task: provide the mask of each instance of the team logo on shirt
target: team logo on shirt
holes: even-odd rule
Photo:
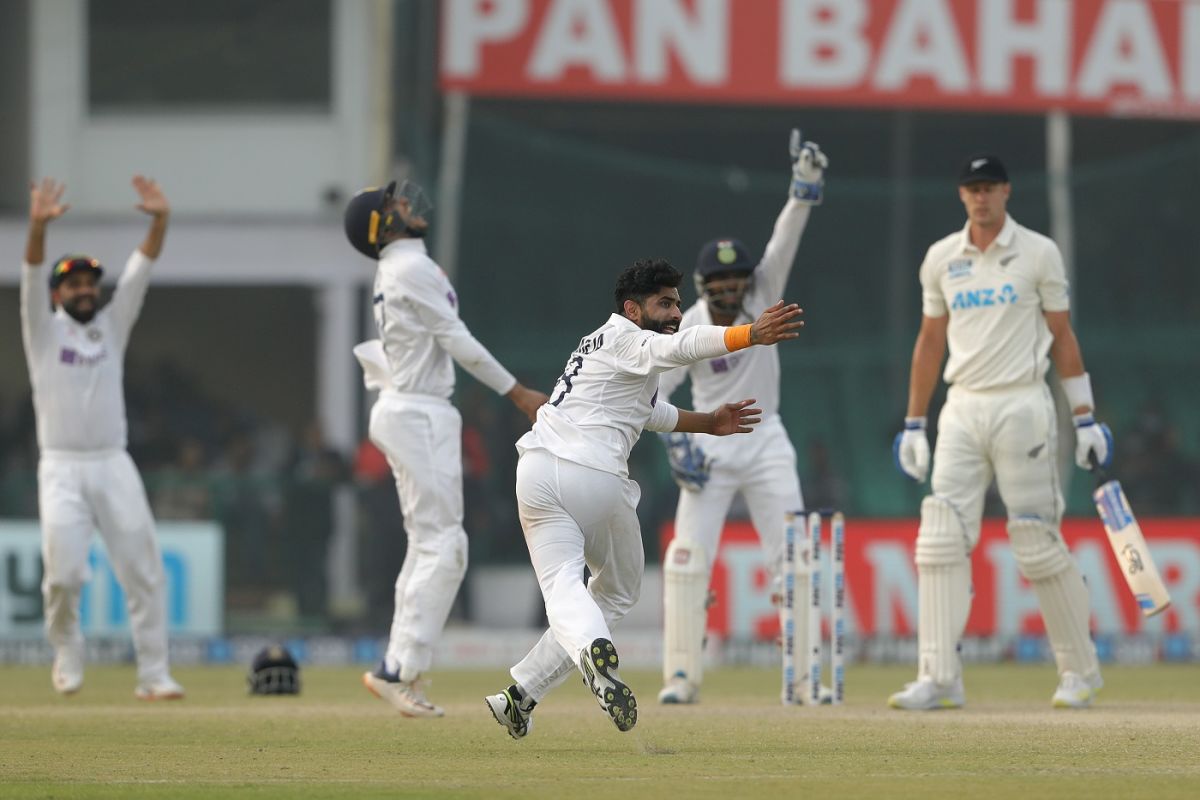
[[[102,337],[102,333],[99,329],[95,328],[89,328],[86,333],[87,338],[91,341],[99,341]]]
[[[1004,257],[1000,259],[999,264],[1001,268],[1007,267],[1012,261],[1019,257],[1019,253],[1015,253]]]
[[[1006,284],[998,290],[990,287],[970,290],[963,290],[956,293],[951,304],[951,310],[963,310],[993,306],[1014,305],[1018,299],[1018,295],[1012,284]]]
[[[447,292],[447,298],[451,307],[456,307],[457,303],[457,298],[455,292],[451,290]]]
[[[973,260],[969,258],[952,260],[948,265],[948,278],[954,279],[970,276],[973,264]]]
[[[725,373],[736,367],[741,358],[741,354],[734,354],[729,356],[710,359],[708,363],[713,373]]]
[[[59,362],[63,364],[75,366],[92,366],[99,363],[107,358],[107,351],[102,350],[98,353],[89,355],[81,353],[73,348],[63,346],[60,350]]]

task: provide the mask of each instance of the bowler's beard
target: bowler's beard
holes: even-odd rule
[[[80,297],[68,303],[63,303],[63,309],[68,315],[81,324],[88,324],[93,320],[96,314],[98,304],[95,298],[89,298],[91,302],[90,306],[83,308],[79,308]]]
[[[678,322],[667,320],[656,320],[647,316],[642,319],[642,328],[657,333],[670,335],[674,333],[678,330]]]

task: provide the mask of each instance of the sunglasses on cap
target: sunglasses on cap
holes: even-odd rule
[[[50,273],[50,288],[57,288],[69,274],[84,271],[92,272],[99,279],[103,273],[103,269],[97,259],[86,256],[73,255],[63,257],[56,262]]]

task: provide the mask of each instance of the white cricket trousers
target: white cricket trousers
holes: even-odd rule
[[[710,577],[717,552],[721,533],[734,497],[738,492],[742,493],[760,541],[773,585],[777,582],[781,571],[785,512],[804,509],[800,485],[796,470],[796,453],[780,417],[776,415],[762,422],[751,434],[720,437],[698,435],[693,438],[712,461],[709,480],[699,492],[681,490],[675,518],[675,533],[699,544],[704,548]]]
[[[939,418],[931,481],[933,493],[950,503],[957,511],[965,527],[969,553],[978,542],[985,495],[994,476],[1009,517],[1036,517],[1057,528],[1064,507],[1057,465],[1057,420],[1053,399],[1047,383],[1040,382],[982,391],[970,391],[952,385]]]
[[[93,453],[43,451],[38,464],[38,493],[42,535],[44,616],[47,638],[55,648],[83,646],[80,622],[81,589],[90,577],[88,557],[92,532],[99,529],[115,574],[125,594],[136,657],[139,683],[152,683],[169,678],[166,619],[165,575],[151,511],[141,479],[130,456],[123,449]]]
[[[386,455],[395,479],[407,538],[406,556],[395,584],[395,608],[385,659],[386,667],[406,681],[414,680],[431,666],[434,646],[441,634],[467,568],[468,555],[467,538],[463,526],[461,415],[447,400],[431,396],[384,392],[372,408],[369,424],[370,439]]]
[[[526,450],[519,459],[516,477],[516,491],[521,524],[546,607],[550,628],[524,659],[510,670],[513,679],[537,701],[575,669],[581,650],[597,638],[613,639],[609,628],[623,618],[638,600],[644,569],[644,552],[636,509],[641,490],[635,481],[558,458],[543,449]],[[585,563],[592,575],[586,587],[583,582]]]

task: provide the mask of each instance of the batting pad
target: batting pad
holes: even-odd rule
[[[965,531],[957,511],[941,497],[929,496],[922,501],[920,526],[916,543],[916,562],[918,569],[918,609],[919,675],[943,685],[954,683],[962,673],[958,646],[966,626],[971,604],[971,578]]]
[[[1040,519],[1032,518],[1009,519],[1007,527],[1013,554],[1022,573],[1031,583],[1038,598],[1048,638],[1054,651],[1056,664],[1060,674],[1070,670],[1086,678],[1099,672],[1099,664],[1090,632],[1089,594],[1081,573],[1068,551],[1058,531]]]
[[[708,586],[709,579],[707,553],[702,545],[677,536],[670,543],[664,559],[664,652],[663,669],[664,683],[681,673],[696,686],[701,684],[703,667],[703,641],[706,630]]]

